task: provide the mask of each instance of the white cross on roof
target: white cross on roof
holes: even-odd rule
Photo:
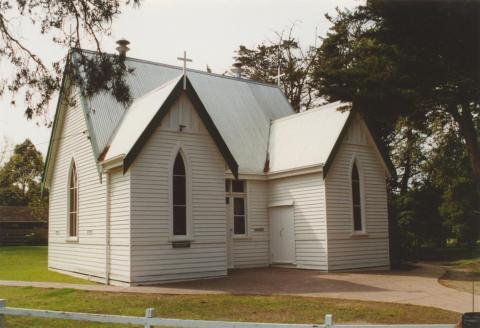
[[[188,59],[186,53],[186,51],[184,51],[183,57],[177,57],[177,60],[182,61],[183,61],[183,89],[186,90],[186,63],[188,62],[192,62],[192,59]]]

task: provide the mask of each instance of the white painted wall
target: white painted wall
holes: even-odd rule
[[[282,178],[269,181],[269,203],[272,205],[293,202],[294,206],[296,263],[297,267],[323,270],[327,270],[326,235],[325,221],[324,190],[324,183],[321,173],[315,173]]]
[[[247,190],[246,202],[247,202],[247,237],[235,237],[233,243],[233,264],[234,268],[258,267],[268,266],[270,262],[269,249],[269,223],[267,207],[268,201],[268,185],[266,181],[256,180],[247,180],[246,186]]]
[[[77,95],[76,106],[68,108],[63,106],[59,109],[64,117],[63,126],[58,126],[61,130],[58,143],[58,148],[52,163],[53,174],[50,186],[49,217],[49,257],[48,262],[49,268],[99,277],[105,277],[105,241],[106,193],[105,184],[101,184],[90,142],[83,132],[87,129],[83,112],[80,106],[80,100]],[[75,161],[78,175],[79,199],[78,221],[79,219],[78,242],[66,242],[67,236],[68,204],[67,200],[68,176],[72,157]]]
[[[131,278],[131,250],[130,246],[131,242],[130,223],[131,204],[130,203],[130,172],[123,173],[123,169],[120,168],[109,171],[109,197],[110,229],[110,279],[115,281],[126,282],[130,282]]]
[[[328,270],[334,270],[389,266],[388,220],[387,197],[385,175],[385,169],[382,165],[382,161],[363,123],[357,117],[352,123],[345,138],[342,143],[325,180],[327,224],[328,232]],[[364,207],[366,235],[353,235],[353,218],[352,213],[350,172],[353,156],[357,159],[361,182],[361,187],[364,194]]]
[[[225,275],[227,269],[226,242],[225,163],[221,154],[186,96],[182,95],[146,143],[130,169],[131,185],[131,274],[133,283],[149,283],[159,281],[189,279]],[[191,248],[172,248],[170,229],[171,220],[171,173],[173,162],[180,147],[186,159],[187,171],[190,175],[191,187],[189,205],[191,209]],[[187,126],[179,132],[179,124]]]

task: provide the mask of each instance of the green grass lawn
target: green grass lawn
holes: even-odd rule
[[[163,295],[95,292],[66,289],[42,289],[27,287],[0,287],[0,298],[8,299],[8,306],[80,312],[143,316],[146,308],[155,307],[156,315],[160,317],[215,320],[294,323],[322,323],[325,314],[330,313],[334,315],[335,322],[346,323],[454,323],[459,320],[460,314],[435,308],[409,305],[321,298],[281,296],[212,295]],[[70,321],[27,318],[22,317],[7,317],[7,328],[24,327],[85,327],[85,323]],[[87,327],[123,327],[119,325],[109,325],[88,323]]]
[[[54,272],[48,270],[47,257],[47,246],[20,246],[18,247],[0,247],[0,280],[32,281],[47,282],[60,282],[86,284],[93,283],[86,280],[72,277]]]
[[[427,307],[388,303],[342,300],[337,299],[279,296],[215,295],[162,295],[94,292],[69,289],[46,289],[26,287],[0,287],[0,298],[8,300],[8,306],[80,312],[143,316],[146,308],[154,307],[158,316],[175,318],[217,320],[267,322],[296,323],[322,323],[325,313],[332,313],[336,322],[343,323],[456,323],[460,317],[458,313]],[[1,247],[0,252],[0,280],[13,280],[90,283],[87,281],[48,271],[47,266],[47,247]],[[85,327],[87,323],[81,322],[21,317],[7,317],[7,327],[47,327],[51,328],[70,327]],[[119,325],[88,323],[87,327],[124,327]]]

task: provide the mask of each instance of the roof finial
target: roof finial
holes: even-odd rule
[[[230,70],[234,73],[235,73],[237,78],[241,79],[242,77],[243,68],[242,70],[243,63],[239,62],[237,62],[232,65],[235,67]]]
[[[188,62],[192,62],[192,59],[188,59],[186,53],[186,51],[184,51],[183,57],[177,57],[177,60],[182,61],[183,61],[183,89],[186,90],[186,63]]]

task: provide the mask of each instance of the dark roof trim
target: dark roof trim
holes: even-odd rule
[[[350,110],[348,118],[343,127],[339,136],[336,141],[334,146],[328,157],[326,162],[323,168],[323,178],[325,179],[336,155],[349,128],[350,124],[355,116],[355,110]],[[378,150],[388,170],[389,175],[394,177],[396,171],[394,166],[381,144],[373,134],[366,121],[363,120]]]
[[[338,151],[347,132],[350,124],[353,120],[354,115],[353,114],[351,110],[350,110],[348,115],[349,115],[332,149],[323,167],[323,178],[325,179],[331,166],[334,159]]]
[[[187,76],[187,87],[185,91],[189,99],[192,103],[198,114],[203,122],[228,165],[234,176],[238,179],[238,165],[237,163],[214,123]],[[180,79],[170,94],[161,106],[153,118],[142,133],[124,159],[123,168],[124,174],[127,170],[131,166],[145,144],[166,115],[171,107],[181,94],[183,90],[183,79]]]
[[[74,48],[70,48],[63,73],[60,91],[56,107],[52,130],[47,153],[41,184],[41,190],[43,191],[48,173],[48,167],[50,164],[54,144],[56,139],[55,135],[57,132],[60,116],[61,103],[63,103],[66,89],[75,82],[73,81],[69,81],[70,85],[67,85],[67,79],[71,77],[67,75],[67,73],[71,67],[75,67],[76,63],[74,53],[80,49]],[[98,159],[98,149],[92,127],[88,116],[87,109],[86,100],[84,97],[82,92],[80,92],[80,106],[84,115],[85,122],[88,132],[90,142],[92,149],[94,160],[96,164],[99,175],[101,178],[101,171]]]
[[[55,138],[60,112],[60,106],[62,102],[66,86],[66,80],[67,76],[66,74],[68,66],[70,63],[70,54],[68,54],[67,59],[63,73],[62,79],[61,86],[57,102],[54,118],[53,125],[48,148],[42,176],[41,187],[42,192],[45,185],[45,180],[48,173],[48,167],[51,161],[50,156],[51,158],[52,149]]]

